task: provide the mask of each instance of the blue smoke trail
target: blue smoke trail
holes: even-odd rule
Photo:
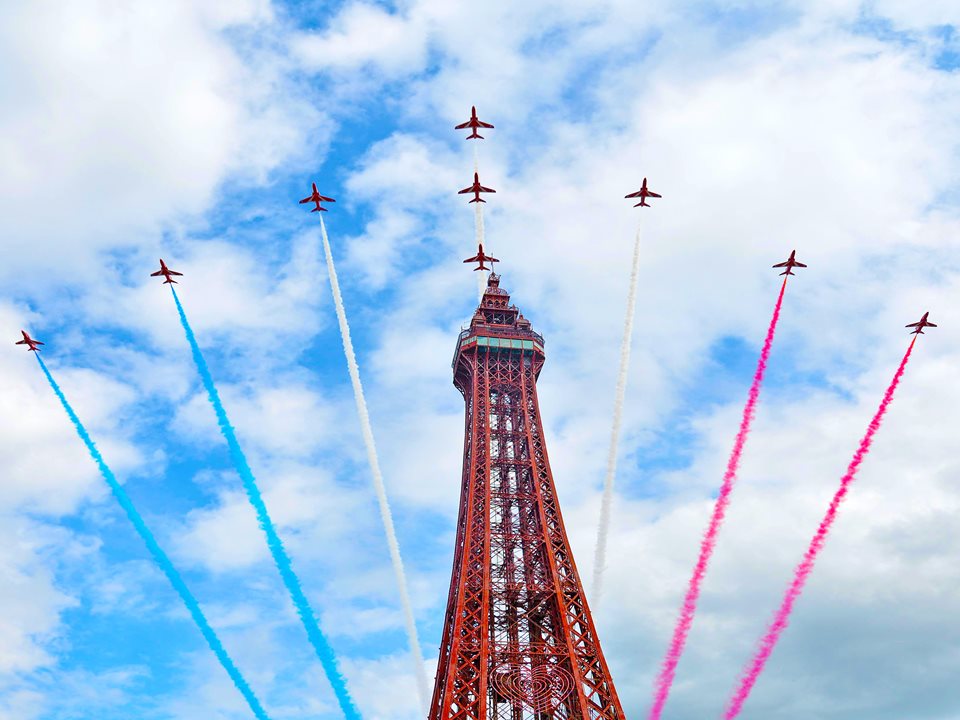
[[[168,557],[160,547],[154,537],[123,488],[118,482],[41,358],[37,353],[37,359],[47,379],[114,495],[157,563],[181,598],[210,647],[248,704],[258,720],[270,720],[255,695],[229,656],[215,632],[210,626],[199,605]]]
[[[220,429],[228,445],[231,458],[242,481],[250,502],[256,511],[260,527],[266,535],[267,543],[276,565],[331,685],[343,713],[348,720],[360,720],[360,715],[352,700],[332,649],[323,634],[293,570],[288,556],[270,518],[255,479],[226,414],[208,367],[201,352],[174,287],[171,284],[171,290],[186,337],[190,345],[193,357],[212,406],[215,411]]]

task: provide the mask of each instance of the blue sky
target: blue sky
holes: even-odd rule
[[[743,714],[744,719],[958,719],[958,460],[953,450],[960,338],[949,317],[959,300],[957,8],[933,0],[909,11],[895,2],[595,3],[293,3],[208,1],[136,5],[12,3],[0,10],[0,333],[11,341],[0,368],[0,720],[251,717],[106,488],[31,357],[11,344],[22,327],[46,342],[44,357],[119,478],[174,561],[273,718],[334,718],[340,715],[266,549],[196,374],[168,291],[148,277],[160,257],[185,274],[179,293],[278,527],[365,718],[420,718],[402,619],[361,439],[314,216],[297,204],[312,182],[337,199],[326,218],[405,559],[428,675],[432,677],[449,577],[460,477],[463,407],[449,372],[456,335],[477,301],[475,279],[460,261],[474,246],[474,213],[456,193],[472,173],[472,148],[452,129],[474,105],[495,126],[479,149],[481,179],[497,189],[484,215],[490,252],[502,259],[503,285],[548,343],[540,393],[555,479],[582,577],[590,578],[636,214],[623,197],[646,176],[664,199],[644,217],[639,295],[605,598],[595,609],[600,636],[628,717],[643,714],[725,462],[779,284],[770,266],[794,250],[810,267],[789,286],[756,423],[667,719],[718,715],[906,346],[902,326],[927,310],[941,327],[925,337],[790,628]]]

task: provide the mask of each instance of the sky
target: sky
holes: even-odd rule
[[[546,340],[547,361],[537,386],[555,481],[581,577],[590,579],[633,244],[640,211],[622,198],[645,178],[664,198],[644,213],[638,296],[604,594],[593,610],[601,641],[627,717],[643,717],[731,447],[780,280],[770,267],[794,250],[809,267],[789,283],[752,434],[665,720],[717,717],[776,606],[907,346],[906,325],[928,310],[939,327],[920,338],[895,399],[790,624],[742,715],[745,720],[960,720],[960,459],[957,455],[960,279],[960,11],[955,2],[604,0],[597,2],[271,2],[267,0],[54,3],[13,0],[0,5],[0,291],[0,506],[0,720],[239,720],[252,716],[113,498],[30,354],[13,344],[22,328],[44,341],[43,358],[268,711],[277,720],[342,717],[270,558],[190,356],[169,291],[149,276],[161,256],[184,276],[177,289],[274,520],[365,719],[419,718],[414,673],[337,327],[316,217],[297,204],[312,182],[333,198],[327,223],[404,557],[429,677],[433,675],[450,574],[461,471],[463,405],[449,368],[457,334],[476,306],[476,280],[461,260],[475,251],[473,210],[456,192],[471,180],[473,147],[454,128],[474,106],[495,127],[478,148],[481,181],[497,190],[486,207],[487,250],[501,259],[502,285]]]

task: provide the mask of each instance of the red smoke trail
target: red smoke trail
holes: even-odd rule
[[[855,476],[870,447],[902,376],[916,341],[914,336],[899,366],[847,469],[822,521],[801,562],[796,568],[795,575],[767,632],[761,640],[755,656],[746,668],[739,685],[732,697],[724,716],[725,720],[731,720],[738,715],[771,654],[782,633],[786,628],[794,605],[802,590],[836,517],[840,504],[844,499]]]
[[[779,317],[787,281],[785,277],[776,303],[744,409],[740,426],[723,478],[721,487],[708,528],[701,542],[700,554],[687,590],[676,627],[659,675],[656,681],[654,702],[649,715],[650,720],[659,720],[673,682],[677,666],[691,628],[703,580],[716,543],[716,539],[730,501],[730,497],[743,450],[752,422]]]

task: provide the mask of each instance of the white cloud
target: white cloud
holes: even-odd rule
[[[330,548],[350,543],[374,525],[375,518],[363,518],[368,499],[364,490],[339,486],[331,480],[326,472],[313,466],[279,461],[258,461],[254,455],[252,465],[271,518],[292,558],[301,558],[304,563],[322,562],[346,568],[365,551],[361,547],[345,548],[335,557],[325,558]],[[235,472],[230,471],[217,483],[221,486],[216,503],[190,511],[184,520],[183,527],[171,534],[178,556],[216,572],[234,571],[246,569],[269,558],[262,531]]]
[[[313,310],[323,297],[323,286],[316,281],[322,266],[318,245],[318,233],[312,232],[298,236],[292,243],[285,265],[265,264],[264,259],[250,250],[240,249],[225,242],[214,240],[194,243],[186,248],[185,257],[170,266],[184,273],[177,290],[195,332],[218,331],[225,336],[239,334],[245,341],[269,345],[280,335],[295,335],[306,341],[321,324]],[[137,287],[102,290],[89,299],[89,307],[98,319],[149,334],[156,345],[172,345],[184,337],[169,290],[145,271],[157,268],[156,260],[143,263],[144,272]]]
[[[354,690],[360,700],[360,709],[364,716],[376,720],[385,720],[389,718],[399,718],[410,719],[420,717],[421,713],[415,692],[409,690],[416,685],[408,657],[404,656],[385,656],[372,661],[354,662],[350,664],[349,670]]]
[[[407,74],[421,70],[426,57],[424,44],[425,34],[422,24],[409,22],[376,6],[363,3],[351,3],[337,14],[330,29],[321,35],[303,34],[292,39],[292,48],[305,64],[313,68],[356,69],[368,64],[375,65],[387,75]]]
[[[4,429],[0,436],[0,463],[5,469],[5,480],[0,487],[0,508],[7,511],[25,508],[46,513],[62,514],[72,512],[83,499],[105,496],[107,490],[79,437],[45,379],[32,354],[5,352],[0,359],[0,424]],[[144,460],[131,442],[121,420],[136,397],[129,387],[91,370],[66,368],[61,371],[55,358],[47,357],[47,363],[70,402],[81,408],[80,418],[97,439],[99,448],[118,473],[138,467]],[[7,338],[18,337],[20,328],[26,324],[21,312],[0,305],[0,335]],[[48,349],[56,343],[50,338],[45,338]]]
[[[51,660],[45,646],[58,635],[60,614],[76,604],[75,600],[61,591],[54,582],[53,569],[48,563],[51,558],[51,549],[63,540],[63,534],[41,524],[17,517],[5,512],[0,523],[0,570],[4,579],[4,590],[0,595],[0,687],[4,686],[3,677],[13,673],[28,673],[48,664]]]
[[[876,17],[890,20],[895,27],[918,28],[956,24],[960,19],[960,12],[952,3],[939,0],[924,3],[915,7],[908,7],[892,0],[880,0],[866,5]]]
[[[0,64],[19,71],[7,74],[0,90],[0,156],[5,157],[0,175],[0,210],[5,215],[6,280],[30,270],[36,284],[88,274],[97,250],[155,244],[161,224],[205,211],[219,183],[232,171],[258,178],[307,142],[306,133],[320,125],[321,115],[287,91],[281,60],[255,49],[257,63],[250,66],[220,31],[225,27],[249,26],[264,34],[275,32],[263,3],[167,3],[129,7],[85,2],[64,7],[54,2],[9,4],[3,12]]]

